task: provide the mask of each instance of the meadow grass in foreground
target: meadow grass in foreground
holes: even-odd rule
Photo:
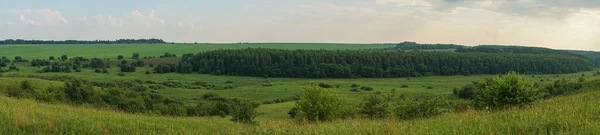
[[[451,113],[428,119],[406,121],[391,119],[380,120],[358,119],[341,120],[332,122],[313,124],[299,123],[289,119],[269,120],[259,120],[259,125],[249,125],[230,122],[228,118],[208,117],[199,118],[191,117],[186,118],[128,114],[107,110],[99,110],[83,106],[77,107],[66,105],[46,104],[24,99],[16,99],[0,96],[0,134],[556,134],[591,134],[600,133],[600,91],[590,91],[576,95],[562,96],[537,102],[530,106],[510,108],[502,111],[491,111],[471,110],[460,113]]]

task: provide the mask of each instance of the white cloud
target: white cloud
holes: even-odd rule
[[[131,13],[132,16],[135,17],[140,18],[144,18],[144,16],[141,12],[137,10],[133,10]]]
[[[36,22],[32,20],[26,19],[24,15],[20,15],[19,19],[22,23],[26,24],[35,25],[37,26],[37,23]]]
[[[15,9],[11,10],[4,10],[0,11],[0,14],[6,14],[16,16],[21,23],[26,24],[38,26],[51,26],[64,24],[68,24],[69,22],[62,14],[61,12],[57,10],[45,9]]]
[[[102,14],[98,14],[94,19],[95,19],[97,24],[101,26],[105,25],[107,23],[105,18]]]

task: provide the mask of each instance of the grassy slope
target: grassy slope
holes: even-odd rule
[[[244,98],[259,102],[282,98],[292,98],[300,92],[305,84],[311,82],[317,83],[322,82],[333,85],[340,84],[340,88],[337,88],[338,94],[353,104],[360,102],[365,94],[372,93],[367,91],[355,92],[350,92],[350,85],[354,83],[374,87],[375,91],[390,92],[395,88],[396,93],[410,95],[429,93],[434,94],[452,94],[452,89],[456,87],[460,87],[472,81],[481,81],[487,77],[492,75],[465,76],[438,76],[411,78],[410,80],[403,78],[385,78],[341,79],[309,79],[287,78],[271,78],[267,79],[259,77],[214,76],[212,75],[190,74],[185,75],[179,74],[154,74],[147,76],[140,67],[136,73],[128,73],[123,78],[116,75],[118,68],[111,68],[111,75],[99,74],[87,69],[79,73],[33,73],[39,69],[32,67],[18,66],[22,69],[17,72],[14,71],[3,74],[19,74],[25,76],[29,74],[55,76],[56,75],[68,75],[96,81],[130,80],[139,79],[143,81],[148,80],[159,82],[170,80],[177,80],[185,82],[203,81],[216,84],[225,85],[225,81],[232,80],[235,88],[227,90],[186,89],[180,88],[169,88],[158,90],[161,94],[184,102],[190,105],[196,105],[198,101],[193,99],[199,97],[208,92],[214,92],[224,97],[232,97]],[[257,117],[259,119],[279,119],[287,117],[287,111],[293,107],[293,104],[285,103],[286,104],[265,105],[258,110],[265,115]],[[600,78],[596,76],[592,76],[593,71],[578,73],[555,75],[535,75],[535,79],[528,75],[526,77],[540,83],[550,83],[553,81],[548,81],[540,82],[541,79],[548,80],[557,80],[562,78],[566,78],[572,81],[576,81],[582,74],[586,74],[585,78],[589,81]],[[0,77],[0,90],[3,83],[18,83],[23,79]],[[269,87],[262,86],[265,80],[268,80],[277,84]],[[401,85],[408,85],[410,88],[400,88]],[[426,89],[425,86],[433,86],[435,89]],[[44,81],[31,81],[38,83]]]
[[[498,112],[472,111],[454,114],[446,114],[435,118],[420,120],[405,121],[391,120],[372,120],[356,119],[317,124],[301,124],[295,123],[290,120],[261,120],[258,126],[234,123],[224,118],[211,117],[207,118],[176,118],[155,116],[127,114],[110,111],[64,105],[44,104],[29,100],[17,99],[0,96],[0,134],[139,134],[493,134],[544,134],[548,132],[553,132],[575,134],[591,134],[600,133],[600,91],[594,91],[575,95],[556,98],[539,102],[530,107],[514,108]]]
[[[0,53],[2,56],[6,56],[10,59],[14,58],[14,56],[21,56],[25,59],[41,58],[46,59],[50,56],[60,57],[60,55],[65,54],[71,57],[80,56],[88,58],[92,57],[109,58],[117,58],[118,55],[124,55],[126,59],[131,57],[133,53],[140,53],[141,57],[148,56],[160,56],[167,52],[177,54],[179,56],[184,53],[195,53],[209,50],[220,49],[239,49],[251,47],[256,48],[260,47],[263,48],[296,49],[331,49],[329,50],[343,49],[356,50],[360,49],[383,48],[396,46],[391,44],[387,45],[377,44],[346,44],[312,43],[252,43],[250,44],[96,44],[92,45],[78,44],[54,45],[0,45]]]

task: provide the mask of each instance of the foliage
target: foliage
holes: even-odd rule
[[[139,59],[140,56],[139,53],[135,53],[132,55],[132,59]]]
[[[89,64],[90,67],[93,68],[105,68],[105,64],[103,60],[104,59],[96,58],[92,58]]]
[[[362,103],[360,105],[361,108],[360,113],[370,118],[387,118],[392,116],[393,102],[393,95],[391,94],[384,94],[380,92],[377,92],[372,94],[366,95],[363,99]]]
[[[257,122],[254,120],[258,113],[257,114],[256,108],[260,105],[249,101],[243,100],[242,101],[238,101],[238,102],[234,104],[233,111],[231,115],[232,117],[232,121],[244,123],[248,123],[252,124]]]
[[[122,72],[135,72],[136,71],[136,67],[132,65],[121,65],[120,70]]]
[[[513,105],[518,105],[533,102],[540,99],[543,95],[534,87],[534,83],[528,80],[513,71],[509,72],[503,77],[497,76],[493,78],[488,78],[481,84],[481,88],[475,91],[475,95],[474,99],[476,106],[481,107],[498,108]]]
[[[569,82],[569,81],[565,79],[561,79],[553,82],[552,84],[548,85],[541,90],[543,92],[547,93],[547,97],[555,96],[559,95],[577,93],[582,92],[583,86],[583,85],[581,82],[577,83]]]
[[[495,53],[461,53],[438,51],[375,51],[371,50],[365,51],[340,50],[336,51],[318,50],[290,50],[268,49],[242,49],[240,50],[218,50],[199,53],[189,60],[182,62],[191,64],[191,70],[206,74],[227,75],[283,77],[308,78],[353,78],[357,77],[368,78],[397,77],[430,76],[441,75],[447,76],[456,75],[493,74],[505,73],[512,70],[524,73],[569,73],[589,70],[595,65],[589,60],[579,57],[555,54]]]
[[[420,119],[427,118],[439,115],[447,111],[448,110],[447,105],[447,101],[444,97],[440,96],[427,95],[413,98],[402,98],[397,101],[397,107],[393,109],[395,116],[400,119]]]
[[[312,122],[323,121],[329,121],[334,120],[340,118],[340,113],[344,111],[341,105],[345,102],[337,95],[336,95],[334,91],[325,89],[314,85],[304,86],[304,90],[296,102],[296,106],[298,109],[296,116],[296,118],[303,120],[307,120]]]
[[[478,89],[476,85],[478,84],[474,83],[470,83],[466,85],[459,89],[456,89],[456,87],[453,91],[453,94],[457,96],[458,98],[465,99],[472,99],[475,97],[473,96],[475,92]],[[477,85],[480,86],[482,85]]]
[[[318,86],[324,88],[332,88],[333,86],[329,84],[323,83],[318,83]]]

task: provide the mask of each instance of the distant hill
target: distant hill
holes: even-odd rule
[[[166,43],[164,40],[160,39],[151,38],[149,39],[128,39],[108,40],[66,40],[62,41],[54,40],[32,40],[16,39],[12,39],[0,40],[0,45],[21,44],[120,44],[141,43],[150,43],[148,44],[157,43]]]
[[[539,54],[552,54],[565,55],[579,57],[587,59],[593,62],[596,66],[600,66],[600,52],[589,51],[569,50],[559,50],[547,48],[539,47],[516,46],[498,45],[486,45],[470,46],[451,44],[421,44],[414,42],[403,42],[398,44],[394,47],[386,48],[386,50],[432,50],[451,49],[457,52],[473,52],[496,53],[516,53]]]

